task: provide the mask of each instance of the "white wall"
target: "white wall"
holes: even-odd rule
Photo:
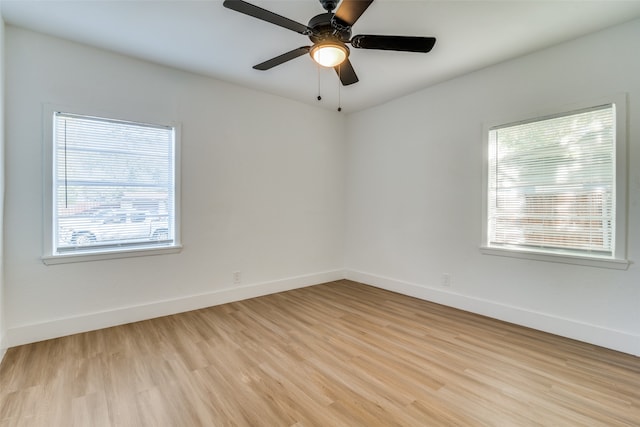
[[[13,345],[214,304],[341,278],[343,261],[345,122],[343,115],[198,76],[8,26],[6,30],[6,52],[7,56],[5,266],[7,340]],[[47,266],[42,263],[43,180],[42,171],[42,103],[96,109],[121,116],[182,123],[182,241],[184,248],[180,254]],[[242,286],[232,284],[233,271],[242,272]]]
[[[473,73],[349,117],[348,128],[346,269],[348,277],[412,295],[593,343],[640,355],[640,269],[634,263],[625,271],[551,263],[485,255],[478,250],[481,240],[481,159],[483,122],[519,114],[526,114],[622,92],[628,92],[629,167],[628,258],[637,262],[640,251],[640,59],[636,44],[640,37],[640,20],[630,23]],[[441,286],[442,273],[452,274],[452,287]]]
[[[5,289],[4,278],[3,256],[4,242],[4,219],[4,169],[4,70],[5,66],[4,57],[4,23],[1,11],[0,12],[0,362],[1,362],[8,346],[5,338],[6,334],[4,287]]]

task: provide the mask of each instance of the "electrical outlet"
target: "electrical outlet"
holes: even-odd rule
[[[240,284],[241,282],[242,277],[241,276],[241,272],[239,271],[235,271],[237,272],[233,272],[233,283],[236,284]]]
[[[444,287],[451,287],[451,275],[447,273],[443,273],[441,277],[441,285]]]

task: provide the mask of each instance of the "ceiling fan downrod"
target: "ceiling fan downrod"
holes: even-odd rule
[[[322,6],[326,11],[330,13],[334,10],[335,10],[337,6],[338,0],[319,0]]]

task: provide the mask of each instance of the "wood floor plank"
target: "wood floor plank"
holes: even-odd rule
[[[0,368],[0,426],[136,426],[502,426],[640,426],[640,358],[491,319],[345,280],[12,348],[8,350]]]

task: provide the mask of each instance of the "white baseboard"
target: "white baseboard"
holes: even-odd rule
[[[188,296],[175,299],[158,301],[145,304],[92,313],[10,328],[6,332],[4,348],[16,346],[78,333],[179,313],[227,303],[308,286],[344,279],[344,270],[334,270],[261,283],[242,286],[236,286],[201,294]]]
[[[621,331],[615,330],[503,304],[488,300],[461,295],[456,293],[353,270],[335,270],[243,286],[236,286],[202,294],[97,312],[38,323],[9,328],[0,343],[0,363],[7,348],[44,340],[193,310],[342,279],[347,279],[414,297],[558,335],[638,356],[640,356],[640,336]]]
[[[351,280],[373,286],[410,296],[482,315],[561,336],[581,341],[637,356],[640,356],[640,335],[636,335],[622,331],[604,328],[599,326],[559,317],[545,313],[533,311],[518,307],[497,303],[493,301],[463,295],[439,289],[406,282],[353,270],[345,270],[345,278]]]
[[[1,364],[6,353],[8,347],[5,342],[6,341],[3,335],[0,335],[0,364]]]

